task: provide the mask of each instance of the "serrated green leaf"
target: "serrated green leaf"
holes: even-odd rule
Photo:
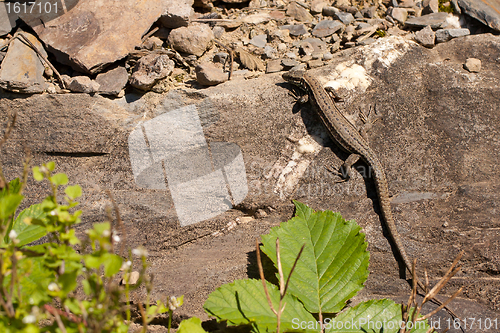
[[[325,322],[325,333],[359,332],[370,333],[395,333],[399,332],[400,326],[405,324],[402,319],[401,305],[387,299],[380,300],[372,300],[358,304],[358,305],[343,312],[333,319],[328,323]],[[425,333],[430,327],[426,321],[416,322],[411,333]]]
[[[25,219],[30,219],[41,220],[46,215],[41,206],[41,204],[35,204],[25,209],[19,214],[14,222],[12,229],[16,231],[19,242],[17,245],[19,247],[37,240],[46,235],[46,230],[43,226],[31,224],[29,225],[25,223]]]
[[[353,221],[345,221],[340,214],[329,211],[315,212],[305,205],[296,202],[297,208],[297,216],[287,222],[283,223],[278,227],[272,228],[269,234],[262,236],[262,251],[276,264],[276,238],[279,238],[281,259],[285,280],[289,273],[302,244],[306,244],[304,250],[290,279],[289,292],[297,297],[311,313],[337,313],[345,306],[346,301],[355,295],[361,289],[368,276],[369,254],[366,249],[367,244],[359,226]]]
[[[74,199],[80,197],[82,194],[82,190],[80,186],[78,185],[72,185],[74,186],[70,186],[66,187],[65,191],[66,195],[68,195],[69,198]]]
[[[202,323],[200,319],[196,317],[192,317],[181,322],[177,331],[177,333],[206,333],[206,331],[202,328],[201,323]]]
[[[50,271],[43,266],[43,257],[36,257],[34,258],[24,258],[20,260],[18,273],[20,277],[21,295],[23,302],[29,302],[35,305],[40,302],[49,300],[47,293],[49,283],[55,279],[54,273]],[[41,250],[44,248],[40,246],[35,246],[31,247],[26,247],[27,249],[38,252],[39,248]]]
[[[228,326],[247,325],[252,325],[255,332],[276,332],[277,318],[270,308],[266,297],[261,280],[247,279],[245,280],[238,280],[232,283],[223,285],[210,294],[204,305],[204,308],[208,314],[215,316],[220,321],[227,321]],[[283,298],[286,306],[281,318],[281,332],[317,332],[317,330],[309,330],[305,331],[300,329],[294,324],[294,320],[315,321],[314,317],[306,311],[303,305],[293,296],[288,294]],[[267,286],[274,308],[278,309],[280,294],[276,286],[266,281]]]
[[[0,199],[0,219],[5,219],[9,217],[10,215],[14,214],[17,208],[21,202],[24,197],[22,195],[18,194],[9,194]]]
[[[54,175],[49,179],[57,186],[60,185],[66,185],[68,182],[68,178],[66,174],[62,173],[59,173]]]

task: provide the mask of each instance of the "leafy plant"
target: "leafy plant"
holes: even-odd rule
[[[140,283],[133,287],[126,283],[124,288],[113,281],[121,269],[127,274],[131,273],[131,252],[127,261],[115,253],[115,244],[121,240],[109,222],[95,223],[92,228],[86,231],[87,239],[83,242],[76,237],[74,226],[80,222],[81,211],[74,209],[78,204],[75,200],[83,194],[79,185],[66,186],[64,190],[64,204],[59,202],[60,187],[68,184],[67,175],[60,173],[54,174],[55,162],[50,162],[41,166],[33,168],[33,176],[38,181],[48,181],[52,193],[40,203],[26,208],[16,216],[17,210],[23,199],[22,191],[27,177],[23,175],[24,182],[17,178],[7,183],[0,170],[0,176],[4,185],[0,193],[0,332],[41,332],[39,321],[46,319],[50,320],[43,328],[43,332],[102,332],[127,333],[130,321],[130,311],[129,296],[130,289],[139,287]],[[147,325],[157,314],[169,311],[167,307],[159,300],[155,306],[149,306],[149,293],[152,288],[148,288],[148,293],[142,331],[145,332]],[[133,252],[142,258],[142,268],[139,280],[150,287],[150,283],[146,274],[146,260],[147,252],[136,249]],[[46,235],[50,241],[31,247],[30,243]],[[74,293],[79,284],[87,297],[81,300]],[[82,249],[90,248],[88,253],[82,254],[74,249],[78,245]],[[126,294],[126,304],[122,300],[123,294]]]
[[[369,255],[364,235],[358,225],[353,221],[346,221],[338,214],[330,211],[316,212],[300,202],[296,202],[296,216],[278,227],[272,228],[269,234],[263,236],[261,249],[273,262],[279,272],[281,264],[283,273],[278,279],[282,283],[290,277],[289,286],[290,295],[284,297],[285,308],[281,320],[280,332],[382,332],[386,333],[399,332],[403,315],[400,305],[386,299],[363,302],[352,308],[345,308],[346,302],[360,291],[368,276]],[[278,326],[278,318],[267,303],[265,292],[258,280],[246,279],[223,285],[210,295],[204,305],[205,310],[220,321],[227,321],[228,326],[251,325],[253,332],[274,332]],[[280,293],[277,287],[266,281],[267,288],[274,308],[278,306]],[[430,328],[426,321],[421,321],[407,332],[427,332]],[[303,244],[305,245],[302,255],[293,268],[294,262]],[[281,251],[274,245],[279,238]]]

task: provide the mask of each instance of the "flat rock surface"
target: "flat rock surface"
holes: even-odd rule
[[[10,90],[15,90],[28,93],[36,93],[43,92],[47,86],[43,76],[45,67],[38,55],[20,36],[12,41],[5,57],[0,66],[0,87]],[[47,54],[43,48],[41,43],[32,35],[23,31],[22,35],[28,39],[46,58]]]
[[[330,139],[309,105],[294,105],[289,86],[278,73],[249,80],[236,79],[208,89],[173,90],[166,94],[127,95],[112,100],[96,95],[39,95],[26,98],[4,92],[0,106],[0,123],[5,124],[8,109],[18,111],[18,122],[11,139],[1,150],[4,172],[9,179],[22,173],[23,143],[32,150],[34,166],[55,159],[58,171],[67,173],[71,182],[83,186],[81,232],[95,222],[105,221],[108,200],[103,190],[109,189],[117,202],[127,231],[121,238],[132,248],[142,245],[148,249],[150,269],[154,274],[155,287],[152,298],[160,298],[166,295],[186,295],[178,314],[208,318],[201,307],[208,295],[218,287],[237,278],[256,277],[254,240],[272,227],[293,217],[291,198],[306,203],[315,209],[339,211],[346,219],[354,219],[361,225],[369,243],[371,275],[358,299],[374,296],[407,299],[410,286],[399,277],[398,264],[389,242],[384,234],[373,181],[362,177],[365,165],[359,163],[349,182],[337,183],[338,177],[325,168],[338,169],[347,156]],[[460,286],[466,285],[462,296],[450,307],[460,316],[479,314],[498,317],[500,313],[500,220],[498,212],[500,199],[500,90],[500,37],[487,34],[460,38],[428,49],[412,42],[392,37],[378,41],[364,48],[355,48],[335,54],[332,64],[312,71],[323,84],[344,92],[344,102],[338,106],[359,126],[359,107],[373,105],[382,119],[375,123],[369,135],[370,144],[385,168],[397,226],[410,258],[417,258],[420,275],[426,267],[433,283],[444,273],[460,250],[465,250],[461,271],[443,291],[449,296]],[[170,190],[140,188],[136,185],[129,157],[128,136],[146,122],[188,105],[195,105],[205,141],[233,143],[239,146],[247,172],[248,195],[237,207],[208,220],[180,228]],[[49,190],[46,185],[30,180],[26,189],[27,204],[38,202]],[[482,64],[480,73],[470,73],[462,67],[467,58],[478,58]],[[256,219],[247,218],[258,209],[266,211],[267,216]],[[305,154],[302,141],[311,149]]]
[[[65,15],[54,17],[54,12],[42,15],[34,15],[24,14],[20,17],[34,29],[38,36],[47,46],[49,51],[53,52],[60,63],[66,64],[77,70],[87,73],[97,73],[105,66],[125,57],[129,53],[134,50],[135,46],[141,44],[141,38],[162,14],[166,0],[147,0],[143,1],[125,0],[113,0],[107,1],[90,0],[86,1],[80,1]]]

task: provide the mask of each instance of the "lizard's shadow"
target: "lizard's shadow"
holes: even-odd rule
[[[373,176],[370,166],[361,159],[352,166],[362,175],[367,193],[367,197],[372,201],[372,206],[375,212],[379,217],[380,222],[382,226],[383,234],[390,244],[391,250],[398,262],[400,279],[406,279],[406,268],[404,264],[403,258],[400,258],[399,253],[395,245],[392,241],[385,222],[383,220],[383,216],[380,208],[379,201]],[[327,129],[323,125],[320,118],[313,109],[310,103],[304,103],[296,102],[293,107],[292,111],[295,115],[299,112],[308,133],[308,134],[313,135],[316,126],[319,124],[323,127],[323,131],[327,133]],[[340,160],[345,161],[349,156],[351,154],[345,151],[328,135],[328,139],[324,141],[324,146],[330,149]],[[344,175],[346,170],[342,170],[342,166],[340,166],[339,172]]]

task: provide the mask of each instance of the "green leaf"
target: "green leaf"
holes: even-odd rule
[[[34,179],[38,181],[42,181],[44,178],[44,174],[41,172],[39,167],[38,166],[34,166],[36,167],[33,167],[33,175]]]
[[[206,333],[206,331],[202,328],[200,319],[196,317],[192,317],[181,322],[177,331],[177,333]]]
[[[35,204],[25,209],[19,214],[14,222],[12,229],[16,231],[19,242],[17,245],[19,247],[37,240],[46,235],[46,229],[42,226],[24,223],[26,218],[29,222],[30,219],[42,220],[46,215],[41,206],[41,204]]]
[[[306,244],[304,250],[290,279],[289,292],[296,296],[304,305],[307,310],[312,313],[335,313],[344,308],[346,301],[355,295],[361,289],[368,276],[369,254],[366,249],[367,245],[364,234],[360,232],[361,228],[353,221],[345,221],[339,213],[334,213],[330,211],[316,212],[301,203],[296,202],[297,216],[277,227],[272,228],[269,234],[262,236],[262,251],[276,264],[276,238],[280,239],[280,247],[281,259],[285,282],[302,244]]]
[[[46,164],[47,169],[51,171],[51,172],[54,171],[55,167],[55,162],[53,161],[51,161]]]
[[[94,254],[87,254],[89,255],[84,255],[84,261],[87,268],[96,269],[101,265],[102,260],[101,256]]]
[[[399,332],[400,325],[405,325],[402,321],[401,305],[391,300],[383,299],[381,300],[372,300],[358,304],[358,305],[343,312],[329,322],[325,324],[325,333],[342,332],[391,333],[395,333]],[[415,324],[414,329],[410,332],[417,333],[425,333],[430,327],[426,321],[420,321]]]
[[[220,321],[227,321],[228,326],[245,325],[252,325],[257,332],[272,332],[276,331],[277,320],[276,316],[270,309],[261,280],[248,279],[246,280],[238,280],[232,283],[223,285],[210,294],[204,305],[204,308],[208,314],[215,316]],[[306,311],[302,304],[293,296],[288,294],[283,298],[286,305],[281,317],[281,332],[304,332],[304,330],[298,330],[294,322],[298,320],[315,321],[314,317]],[[274,308],[278,309],[280,294],[276,286],[266,281],[266,283]],[[317,330],[308,330],[311,332],[317,332]]]
[[[120,269],[122,265],[122,259],[120,256],[110,253],[106,253],[102,255],[104,267],[104,273],[106,277],[110,277],[119,272]]]
[[[49,282],[55,279],[54,273],[47,269],[43,265],[43,257],[35,257],[33,258],[25,258],[20,260],[18,273],[20,277],[21,295],[23,302],[28,302],[31,304],[36,305],[43,301],[50,301],[49,297],[47,294]],[[36,251],[43,248],[40,246],[26,247],[28,250]]]
[[[68,177],[63,173],[60,173],[53,175],[50,179],[53,184],[57,186],[60,185],[66,185],[68,182]]]
[[[66,293],[66,294],[72,291],[76,288],[77,284],[78,271],[76,270],[71,272],[65,273],[59,276],[58,281],[61,287],[62,291]]]
[[[65,192],[68,196],[69,198],[74,199],[80,197],[82,194],[82,190],[80,186],[78,185],[73,185],[75,186],[70,186],[66,187]]]
[[[14,214],[17,208],[21,202],[24,197],[22,195],[18,194],[9,194],[1,198],[0,203],[0,219],[5,219],[9,217],[10,215]]]

